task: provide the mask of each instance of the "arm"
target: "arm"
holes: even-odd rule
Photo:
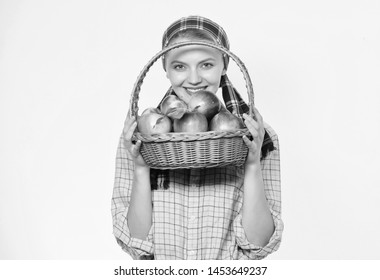
[[[246,136],[244,140],[248,147],[249,151],[245,165],[244,192],[242,212],[242,224],[249,242],[258,246],[263,247],[267,245],[274,231],[274,222],[266,196],[264,182],[260,160],[261,147],[264,137],[264,125],[263,120],[257,109],[253,107],[256,118],[256,121],[252,118],[244,114],[245,123],[254,138],[251,142]]]
[[[152,201],[151,197],[150,176],[150,168],[138,168],[136,167],[134,171],[134,178],[129,209],[127,217],[128,221],[128,225],[132,236],[137,238],[144,239],[146,238],[148,234],[152,224]]]
[[[237,243],[237,254],[236,259],[263,259],[273,252],[277,251],[281,243],[282,235],[284,227],[281,215],[281,187],[280,164],[280,150],[278,138],[274,130],[270,126],[265,125],[266,130],[272,139],[275,149],[269,153],[265,158],[261,160],[261,172],[264,183],[264,191],[268,206],[272,216],[274,225],[274,231],[268,242],[265,246],[260,246],[249,241],[242,222],[242,213],[243,205],[240,212],[236,217],[234,221],[234,231]],[[244,192],[242,198],[244,200]]]
[[[242,223],[248,239],[252,243],[258,246],[263,247],[267,244],[274,231],[274,225],[272,216],[265,195],[263,178],[261,170],[260,161],[259,163],[251,165],[245,167],[244,192],[242,212]]]
[[[133,185],[132,190],[128,214],[127,216],[128,224],[132,236],[137,238],[144,239],[147,237],[152,224],[152,201],[151,196],[150,173],[150,168],[146,164],[139,151],[141,145],[141,141],[137,141],[135,145],[131,141],[133,133],[137,125],[136,119],[128,117],[125,122],[124,135],[124,139],[127,151],[134,161]]]
[[[126,123],[123,134],[120,138],[119,145],[117,151],[116,160],[115,179],[112,198],[112,206],[113,232],[119,245],[134,258],[139,258],[153,255],[154,247],[152,241],[152,232],[147,233],[147,228],[151,225],[151,221],[149,211],[144,212],[148,217],[139,225],[145,229],[137,229],[134,223],[138,221],[139,217],[133,218],[131,213],[134,211],[140,213],[138,209],[139,203],[136,203],[137,199],[141,198],[140,193],[136,193],[141,182],[135,181],[136,178],[149,180],[149,175],[143,175],[144,171],[141,171],[139,164],[132,155],[131,150],[127,148],[129,144],[127,141],[128,137],[126,133],[130,124]],[[146,194],[145,199],[150,201],[150,185]],[[126,217],[129,215],[131,216],[131,221]],[[148,204],[151,208],[151,200]],[[144,236],[144,238],[138,238]],[[135,206],[130,205],[135,204]],[[129,227],[130,223],[131,229]]]

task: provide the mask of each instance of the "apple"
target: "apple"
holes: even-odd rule
[[[149,108],[145,110],[144,111],[141,116],[138,117],[137,122],[138,131],[141,133],[146,134],[154,134],[169,133],[172,129],[172,123],[170,119],[166,116],[159,112],[160,111],[156,108]]]
[[[209,130],[212,131],[231,131],[244,128],[245,127],[243,121],[238,117],[230,112],[223,106],[219,113],[218,113],[213,117],[209,123]]]
[[[159,109],[154,107],[148,107],[150,108],[146,108],[142,113],[141,116],[149,113],[155,113],[159,114],[161,113]]]
[[[182,117],[181,119],[174,119],[173,124],[174,133],[175,132],[189,132],[191,133],[204,132],[208,130],[208,122],[206,117],[204,114],[197,112],[186,112]]]
[[[222,106],[222,104],[218,97],[213,93],[209,91],[203,90],[201,90],[192,95],[189,101],[188,106],[190,111],[194,111],[199,112],[205,115],[207,119],[207,120],[211,120],[213,116],[219,112]]]
[[[162,113],[173,119],[180,119],[184,114],[187,110],[187,105],[185,102],[175,95],[168,95],[168,96],[164,98],[160,105],[160,109]]]

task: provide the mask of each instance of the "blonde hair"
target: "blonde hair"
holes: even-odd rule
[[[166,46],[166,47],[170,45],[171,43],[177,39],[187,39],[197,41],[205,41],[217,44],[218,43],[214,37],[211,34],[204,30],[196,29],[185,29],[178,32],[171,37]],[[226,54],[222,54],[225,69],[227,69],[229,58]],[[162,60],[164,69],[165,69],[165,56],[162,56]]]

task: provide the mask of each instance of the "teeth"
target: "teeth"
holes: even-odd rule
[[[195,89],[187,88],[188,91],[193,93],[197,92],[201,90],[204,90],[206,88],[199,88]]]

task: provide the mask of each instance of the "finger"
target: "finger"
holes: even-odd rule
[[[131,117],[128,115],[125,120],[124,123],[123,132],[125,135],[127,131],[133,122],[134,121],[134,117]]]
[[[242,137],[245,144],[249,147],[251,144],[251,142],[246,135],[242,135],[244,136]]]
[[[137,125],[137,122],[133,122],[128,128],[126,128],[125,132],[123,136],[124,136],[124,141],[126,148],[132,152],[132,148],[133,148],[134,141],[132,141],[132,137]]]
[[[134,120],[127,130],[126,135],[127,139],[131,139],[133,134],[134,134],[135,130],[137,126],[137,122],[135,121]]]
[[[136,151],[139,153],[140,153],[140,148],[142,144],[142,141],[141,140],[137,140],[135,146]]]
[[[243,135],[243,140],[245,144],[246,144],[249,149],[256,149],[257,145],[256,145],[255,141],[250,141],[246,135]]]
[[[258,128],[259,130],[259,126],[257,122],[258,121],[255,121],[252,117],[245,113],[243,114],[244,122],[248,128],[248,126],[252,127],[257,130]]]
[[[261,127],[263,124],[263,118],[259,111],[258,110],[255,106],[252,107],[256,120],[259,124]]]
[[[135,145],[132,146],[131,151],[132,155],[135,157],[137,157],[139,154],[140,152],[141,142],[142,144],[141,140],[137,140]]]
[[[246,126],[252,135],[253,137],[257,137],[259,134],[259,124],[249,116],[245,114],[242,116],[245,118],[245,122],[244,122]]]

